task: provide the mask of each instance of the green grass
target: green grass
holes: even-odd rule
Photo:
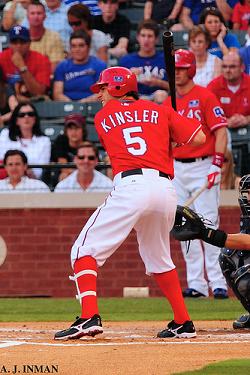
[[[210,365],[206,366],[199,370],[177,373],[174,375],[222,375],[220,374],[227,375],[245,375],[250,373],[250,360],[246,359],[241,359],[239,360],[229,360],[220,362]]]
[[[80,314],[80,306],[79,302],[72,298],[0,298],[0,321],[4,322],[33,321],[73,321],[76,315]],[[102,318],[107,321],[164,321],[172,319],[172,311],[165,298],[99,298],[99,307]],[[226,300],[216,300],[212,299],[196,299],[198,300],[187,299],[186,302],[190,315],[193,320],[232,320],[245,312],[238,300],[234,298]]]

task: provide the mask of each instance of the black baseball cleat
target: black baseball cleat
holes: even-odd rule
[[[213,295],[215,299],[226,299],[230,298],[228,296],[227,290],[222,288],[217,288],[213,291]]]
[[[77,320],[67,329],[60,331],[57,332],[54,337],[55,340],[59,340],[78,339],[82,337],[83,336],[91,336],[93,337],[98,334],[103,333],[103,330],[100,316],[96,314],[92,317],[88,319],[78,318],[77,316]]]
[[[158,338],[191,338],[196,337],[196,333],[194,325],[192,321],[187,321],[182,324],[178,324],[173,320],[169,323],[168,324],[168,328],[159,332],[157,335]]]
[[[246,315],[244,315],[240,316],[237,320],[233,322],[233,328],[236,329],[250,329],[250,314]]]
[[[203,294],[192,288],[189,288],[185,289],[182,293],[183,297],[186,298],[196,298],[205,297],[207,296]]]

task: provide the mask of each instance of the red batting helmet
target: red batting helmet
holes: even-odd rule
[[[180,49],[176,51],[175,52],[175,67],[178,68],[188,68],[188,75],[191,79],[195,76],[196,72],[196,61],[195,56],[192,51],[188,50]]]
[[[109,94],[115,97],[122,96],[131,91],[138,92],[137,81],[135,74],[128,69],[124,67],[111,67],[102,71],[98,81],[90,87],[93,93],[98,93],[100,90],[100,86],[107,85],[108,90]]]

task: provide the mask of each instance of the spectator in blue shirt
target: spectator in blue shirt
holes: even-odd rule
[[[208,49],[211,54],[213,54],[222,59],[224,55],[228,54],[229,51],[236,50],[240,49],[240,44],[236,36],[229,32],[228,31],[225,25],[225,22],[221,12],[215,8],[206,8],[202,13],[200,19],[200,24],[203,24],[206,30],[209,34],[212,41]]]
[[[245,73],[249,75],[250,75],[250,45],[246,46],[245,46],[241,48],[240,47],[239,53],[244,64],[245,69],[244,70]]]
[[[89,55],[90,42],[91,42],[90,36],[85,32],[81,30],[73,32],[70,38],[70,53],[71,57],[64,60],[58,64],[54,73],[54,79],[53,96],[54,100],[63,101],[70,101],[89,102],[97,100],[96,95],[90,91],[90,86],[97,81],[102,70],[106,68],[106,63],[95,57]]]
[[[163,52],[159,51],[156,51],[156,44],[159,33],[159,27],[155,20],[147,20],[141,22],[138,27],[137,34],[137,40],[139,44],[139,52],[130,53],[119,60],[119,65],[131,69],[137,76],[139,94],[143,97],[154,101],[161,104],[166,98],[168,94],[169,85],[166,79],[166,73]]]
[[[219,0],[221,1],[215,0],[184,0],[182,9],[181,14],[179,18],[184,28],[190,30],[195,25],[199,24],[200,15],[207,7],[211,7],[218,8],[226,22],[230,21],[232,15],[232,11],[235,5],[240,0]]]

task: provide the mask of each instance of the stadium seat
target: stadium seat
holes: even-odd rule
[[[236,129],[230,129],[230,133],[232,138],[232,150],[234,159],[235,167],[235,173],[240,176],[241,176],[247,173],[250,173],[250,126],[246,127],[244,127]]]
[[[188,32],[186,31],[175,31],[174,33],[173,31],[174,44],[175,50],[178,49],[183,48],[187,48],[188,46]]]
[[[232,150],[233,159],[234,163],[234,171],[237,176],[242,176],[242,172],[243,152],[242,148],[237,147],[233,147]]]
[[[2,10],[6,4],[6,0],[0,0],[0,9]]]
[[[40,126],[43,133],[50,138],[52,144],[57,137],[57,136],[64,133],[64,125],[62,124],[55,124],[47,123],[46,121],[42,120],[41,121]]]
[[[5,49],[8,48],[9,44],[9,36],[8,32],[0,31],[0,52]]]
[[[90,118],[94,118],[95,114],[102,108],[102,106],[100,102],[94,102],[90,103],[87,103],[86,105],[86,109],[87,119],[88,117]]]
[[[245,45],[246,41],[246,31],[242,30],[230,30],[230,33],[234,34],[237,38],[241,46],[241,47]]]
[[[133,7],[139,7],[144,9],[145,4],[145,0],[139,0],[137,1],[131,1]]]
[[[232,138],[232,143],[236,145],[237,144],[243,144],[248,143],[250,149],[250,143],[249,145],[250,137],[250,126],[246,127],[243,127],[235,129],[230,129],[230,131]]]
[[[121,9],[120,8],[119,13],[124,15],[125,16],[130,20],[131,24],[131,28],[135,30],[137,29],[138,25],[144,18],[144,8],[142,7],[130,7],[132,8]]]
[[[101,103],[97,102],[92,102],[94,103],[88,103],[87,106],[87,114],[86,119],[87,131],[88,137],[87,135],[88,140],[89,140],[94,143],[97,144],[98,148],[100,148],[100,142],[97,134],[95,129],[94,122],[94,117],[95,115],[102,107]]]
[[[59,123],[59,124],[64,122],[64,117],[69,114],[73,112],[75,112],[82,113],[85,117],[86,115],[86,104],[77,102],[69,102],[49,101],[43,101],[39,102],[33,103],[36,108],[41,119],[42,120],[46,119],[47,124],[48,123]]]

